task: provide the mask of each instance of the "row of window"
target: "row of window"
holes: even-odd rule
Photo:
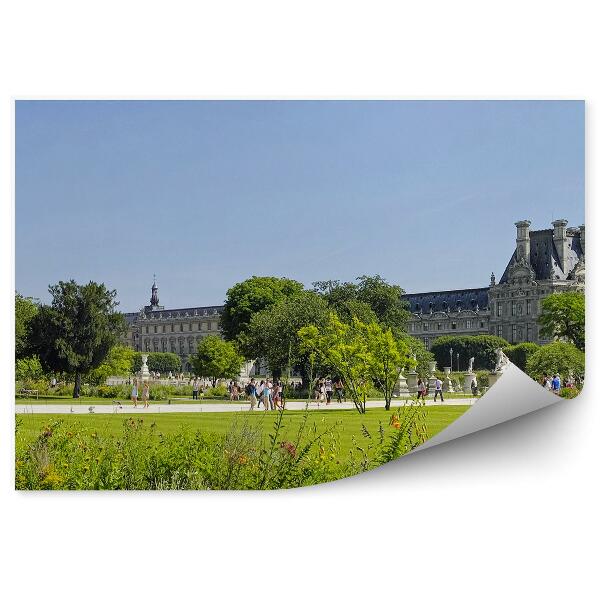
[[[524,314],[531,315],[533,306],[531,299],[527,299],[524,304],[523,301],[512,301],[504,303],[499,301],[496,304],[496,316],[500,317],[503,316],[505,308],[510,311],[510,316],[520,316]],[[506,307],[504,306],[506,303]]]
[[[167,327],[169,327],[169,332],[175,332],[175,324],[170,324],[170,326],[164,325],[145,326],[145,333],[149,335],[151,327],[153,327],[153,333],[159,333],[159,329],[162,328],[162,333],[167,333]],[[203,322],[198,322],[196,330],[199,331],[209,331],[218,329],[218,322],[205,321]],[[178,332],[190,331],[194,331],[194,323],[180,323],[178,326]]]
[[[478,321],[471,319],[467,319],[463,321],[444,321],[428,323],[430,322],[413,322],[409,324],[409,329],[412,332],[427,331],[457,330],[463,328],[468,329],[485,329],[486,327],[485,321],[482,320]]]
[[[509,341],[512,343],[517,343],[527,341],[529,342],[534,341],[534,325],[530,323],[522,325],[519,324],[505,325],[500,324],[496,326],[492,326],[492,333]]]

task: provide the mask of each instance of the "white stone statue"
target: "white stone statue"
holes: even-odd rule
[[[468,373],[473,373],[474,356],[469,359],[468,368]]]
[[[494,373],[502,373],[508,365],[510,361],[504,353],[501,348],[496,348],[496,364],[494,369]]]
[[[142,354],[141,358],[142,360],[142,364],[140,372],[140,376],[143,381],[148,380],[150,377],[148,366],[147,367],[148,354]]]

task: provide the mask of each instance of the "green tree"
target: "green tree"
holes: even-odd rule
[[[519,344],[507,346],[504,350],[506,355],[514,365],[520,368],[521,370],[526,371],[527,359],[538,350],[540,349],[540,345],[530,342],[524,342]]]
[[[366,356],[371,378],[384,393],[385,409],[390,410],[392,395],[399,376],[400,371],[416,365],[416,361],[410,356],[410,346],[402,340],[396,340],[390,329],[383,329],[377,322],[365,324],[355,319],[355,326],[362,337],[368,351]]]
[[[111,348],[107,356],[103,362],[89,373],[86,379],[91,383],[95,385],[105,382],[108,377],[113,376],[125,377],[130,375],[133,371],[133,361],[135,353],[133,349],[127,346],[121,344],[117,344]]]
[[[585,350],[585,295],[581,292],[565,292],[549,295],[541,301],[541,313],[538,319],[540,326],[540,334],[544,337],[550,339],[564,339],[570,341],[580,350]]]
[[[198,344],[197,353],[190,357],[190,361],[195,374],[199,376],[211,378],[214,387],[218,378],[235,378],[239,376],[245,358],[238,352],[234,342],[226,341],[217,336],[211,335],[202,339]]]
[[[44,377],[44,373],[40,362],[37,356],[30,357],[27,357],[16,359],[15,368],[15,380],[23,382],[31,382],[38,381]]]
[[[79,397],[82,378],[101,364],[126,329],[125,322],[122,315],[116,311],[116,291],[110,291],[102,284],[91,282],[85,285],[78,285],[75,281],[61,282],[48,288],[52,298],[52,305],[42,305],[31,321],[31,351],[38,355],[43,368],[50,371],[61,372],[73,376],[75,381],[73,398]]]
[[[327,321],[330,310],[325,300],[313,291],[303,291],[279,302],[253,316],[245,333],[240,335],[240,346],[243,354],[248,358],[265,359],[273,376],[279,376],[294,367],[300,371],[305,381],[310,367],[308,353],[301,348],[298,330],[307,325],[323,326]]]
[[[158,372],[162,374],[166,374],[170,372],[175,373],[180,371],[182,365],[180,357],[177,354],[169,352],[151,352],[149,353],[143,353],[148,355],[147,364],[149,371]],[[141,352],[135,352],[133,359],[133,371],[137,373],[141,369],[142,363]]]
[[[400,328],[395,328],[392,331],[395,338],[398,344],[403,343],[409,346],[409,355],[416,358],[416,364],[415,369],[419,376],[423,378],[429,376],[429,364],[435,359],[433,354],[427,350],[423,342],[420,340],[410,335]]]
[[[543,375],[552,375],[558,373],[564,381],[571,375],[580,382],[583,380],[585,372],[585,353],[572,344],[567,342],[557,341],[541,347],[533,354],[528,358],[526,370],[529,375],[536,380],[540,380]]]
[[[15,355],[17,359],[23,358],[29,356],[31,352],[29,341],[31,323],[38,310],[38,304],[30,298],[24,297],[17,293],[15,296]]]
[[[505,347],[509,344],[502,338],[491,335],[477,335],[475,336],[442,336],[436,339],[432,344],[430,349],[436,360],[438,367],[450,366],[450,348],[453,348],[453,362],[457,365],[457,354],[460,354],[460,367],[466,368],[469,358],[474,357],[474,365],[476,369],[493,369],[496,362],[496,349]]]
[[[235,340],[240,334],[245,332],[254,314],[302,291],[304,286],[300,283],[291,279],[272,277],[262,277],[254,276],[244,281],[236,284],[228,290],[224,308],[220,318],[220,325],[224,338],[229,341]]]
[[[349,309],[348,304],[354,302],[360,302],[369,306],[381,324],[390,327],[405,327],[410,315],[407,302],[402,298],[404,291],[400,286],[390,284],[379,275],[364,275],[357,278],[357,283],[347,282],[341,283],[337,280],[321,281],[313,283],[314,289],[325,297],[329,304],[342,318]]]

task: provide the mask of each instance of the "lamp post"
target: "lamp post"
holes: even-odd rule
[[[452,373],[453,363],[453,348],[451,347],[449,352],[450,354],[450,370]]]
[[[457,371],[460,372],[460,355],[461,354],[457,353]]]

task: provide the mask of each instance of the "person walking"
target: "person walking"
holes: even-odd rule
[[[194,378],[192,387],[193,399],[198,400],[199,384],[198,378]]]
[[[144,404],[143,408],[148,408],[149,406],[149,383],[146,381],[143,386],[142,397]]]
[[[552,380],[551,386],[553,394],[559,394],[560,392],[561,386],[561,382],[559,374],[555,374]]]
[[[263,381],[262,379],[257,387],[256,385],[256,395],[258,400],[257,405],[258,409],[263,401],[263,397],[262,393],[264,389],[265,385],[264,379]]]
[[[420,399],[425,399],[426,390],[426,386],[424,381],[420,378],[418,378],[417,385],[417,400]]]
[[[474,378],[471,383],[471,391],[473,396],[476,397],[477,397],[478,393],[478,387],[477,380]]]
[[[337,400],[338,403],[342,403],[344,400],[344,386],[342,381],[339,377],[334,384],[335,391]]]
[[[269,410],[269,406],[272,402],[271,397],[271,388],[266,384],[265,384],[262,390],[262,397],[264,406],[264,410],[267,411]]]
[[[435,386],[434,401],[435,403],[438,395],[439,393],[441,400],[441,402],[444,402],[442,387],[442,381],[438,378],[436,376]]]
[[[134,407],[137,407],[138,393],[138,383],[137,379],[134,379],[131,394],[131,399],[133,403]]]
[[[328,377],[327,377],[324,383],[324,387],[326,398],[326,404],[330,404],[331,403],[331,399],[333,395],[333,385],[332,380]]]
[[[252,412],[256,406],[256,389],[255,380],[251,379],[249,383],[246,386],[245,391],[247,400],[250,402],[250,409]]]

